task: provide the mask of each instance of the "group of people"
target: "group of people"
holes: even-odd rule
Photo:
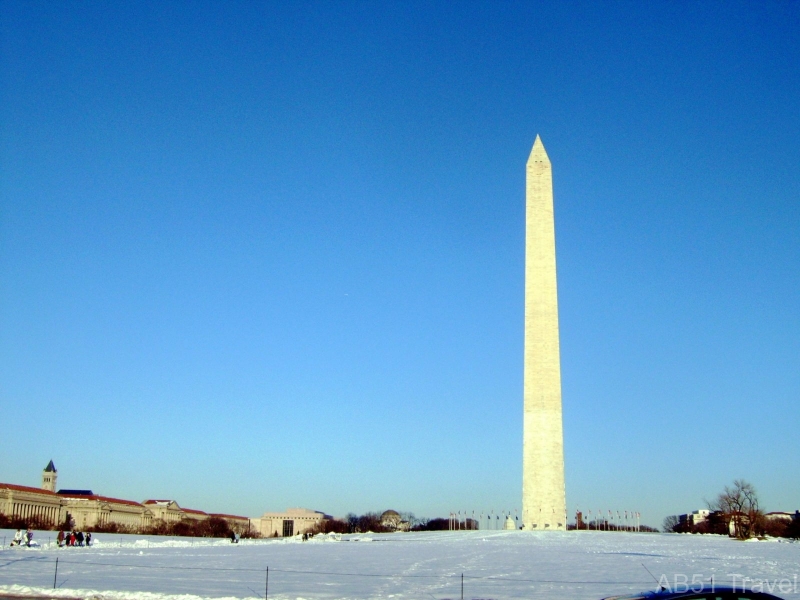
[[[11,542],[10,546],[20,546],[24,544],[30,548],[33,536],[33,532],[29,526],[24,534],[20,528],[18,528]]]
[[[91,532],[84,533],[79,531],[64,532],[63,530],[58,532],[57,541],[59,547],[70,546],[91,546],[92,535]]]
[[[84,533],[79,531],[66,532],[62,530],[58,532],[57,541],[58,547],[71,546],[91,546],[92,536],[91,532]],[[30,547],[32,542],[33,532],[29,527],[25,533],[20,529],[17,530],[11,542],[10,546],[20,546],[25,545]]]

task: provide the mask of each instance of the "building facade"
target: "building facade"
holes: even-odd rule
[[[690,528],[705,522],[708,518],[711,512],[709,509],[699,509],[687,514],[679,515],[679,522]]]
[[[128,529],[141,529],[149,527],[153,520],[153,513],[146,507],[138,502],[96,495],[58,494],[62,499],[62,510],[64,515],[60,523],[66,523],[68,513],[72,529],[85,529],[106,527],[112,524]]]
[[[63,499],[52,491],[32,487],[0,483],[0,512],[10,517],[15,517],[27,520],[56,524],[63,522]]]

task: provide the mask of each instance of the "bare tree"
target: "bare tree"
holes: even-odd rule
[[[674,515],[670,515],[665,518],[662,525],[662,531],[668,533],[675,532],[679,524],[679,520],[678,516]]]
[[[348,533],[356,533],[358,526],[358,521],[359,517],[353,513],[348,513],[345,518],[345,522],[348,524]]]
[[[400,514],[401,520],[408,523],[408,530],[412,529],[422,521],[422,519],[417,518],[413,512],[409,512],[401,511]]]
[[[709,503],[709,508],[722,512],[729,523],[733,525],[732,535],[739,539],[748,539],[757,533],[762,524],[763,515],[759,508],[757,493],[753,485],[740,479],[734,481],[732,487],[726,486],[713,503]]]

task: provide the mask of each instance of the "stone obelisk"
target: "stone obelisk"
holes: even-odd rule
[[[564,474],[561,385],[553,201],[551,163],[537,134],[526,168],[526,224],[524,382],[523,477],[523,528],[527,530],[564,530],[566,525],[566,508]]]

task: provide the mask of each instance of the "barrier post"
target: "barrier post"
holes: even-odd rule
[[[54,578],[53,589],[56,589],[57,579],[58,560],[58,556],[56,559],[55,566],[55,571]]]

